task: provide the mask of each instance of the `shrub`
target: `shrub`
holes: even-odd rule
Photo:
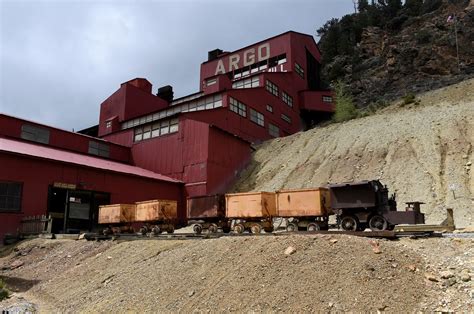
[[[416,98],[416,96],[412,93],[408,93],[410,94],[406,94],[402,99],[403,101],[403,105],[407,105],[415,102]]]
[[[340,122],[350,120],[357,117],[357,110],[353,103],[352,97],[348,91],[345,85],[342,81],[337,81],[335,85],[335,91],[336,97],[335,101],[336,103],[335,108],[335,112],[333,118],[335,122]]]
[[[6,288],[4,283],[0,278],[0,301],[1,301],[9,297],[9,292]]]

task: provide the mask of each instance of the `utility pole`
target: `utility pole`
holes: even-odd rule
[[[354,10],[356,14],[357,12],[357,4],[358,0],[352,0],[354,6]]]

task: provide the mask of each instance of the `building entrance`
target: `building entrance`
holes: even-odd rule
[[[110,204],[110,194],[96,191],[79,190],[50,186],[48,198],[48,214],[52,219],[52,233],[77,233],[94,230],[97,226],[98,220],[98,209],[100,205],[106,205]]]

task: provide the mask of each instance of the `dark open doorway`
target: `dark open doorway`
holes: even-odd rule
[[[97,228],[98,218],[98,209],[100,205],[105,205],[110,204],[110,194],[102,192],[82,190],[77,190],[61,188],[50,186],[48,200],[48,213],[52,218],[52,233],[78,233],[86,231],[92,231]]]

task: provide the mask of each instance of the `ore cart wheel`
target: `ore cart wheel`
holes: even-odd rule
[[[341,222],[341,228],[346,231],[357,231],[358,227],[359,229],[359,224],[358,220],[355,216],[349,215],[347,216],[342,217]]]
[[[211,224],[208,228],[208,232],[211,233],[217,233],[218,231],[218,226],[215,224]]]
[[[382,216],[378,215],[375,215],[371,217],[369,221],[369,228],[373,231],[380,231],[387,230],[388,226],[388,223],[386,219]]]
[[[289,232],[293,232],[298,230],[298,226],[294,223],[288,223],[287,227],[286,228],[287,231]]]
[[[264,228],[264,231],[267,233],[271,233],[275,230],[274,229],[273,227],[267,227],[269,228]]]
[[[162,232],[161,228],[158,226],[154,226],[151,230],[151,232],[155,235],[161,234]]]
[[[231,228],[227,226],[226,227],[222,227],[223,234],[224,233],[229,233],[231,230]]]
[[[173,225],[169,225],[167,231],[167,233],[171,234],[174,233],[174,229],[175,230]]]
[[[314,223],[310,223],[309,225],[308,223],[307,230],[307,231],[311,231],[310,232],[314,231],[318,231],[320,230],[320,226],[318,224]]]
[[[236,224],[234,227],[234,232],[239,233],[237,234],[242,234],[245,230],[245,229],[244,225],[239,223],[240,224]]]
[[[202,227],[203,226],[199,224],[195,224],[193,227],[193,232],[196,234],[201,234],[203,229]]]
[[[259,224],[253,224],[250,229],[253,234],[260,234],[262,230],[262,226]]]
[[[139,231],[141,233],[139,234],[145,235],[147,234],[149,230],[148,230],[147,226],[142,226]]]

